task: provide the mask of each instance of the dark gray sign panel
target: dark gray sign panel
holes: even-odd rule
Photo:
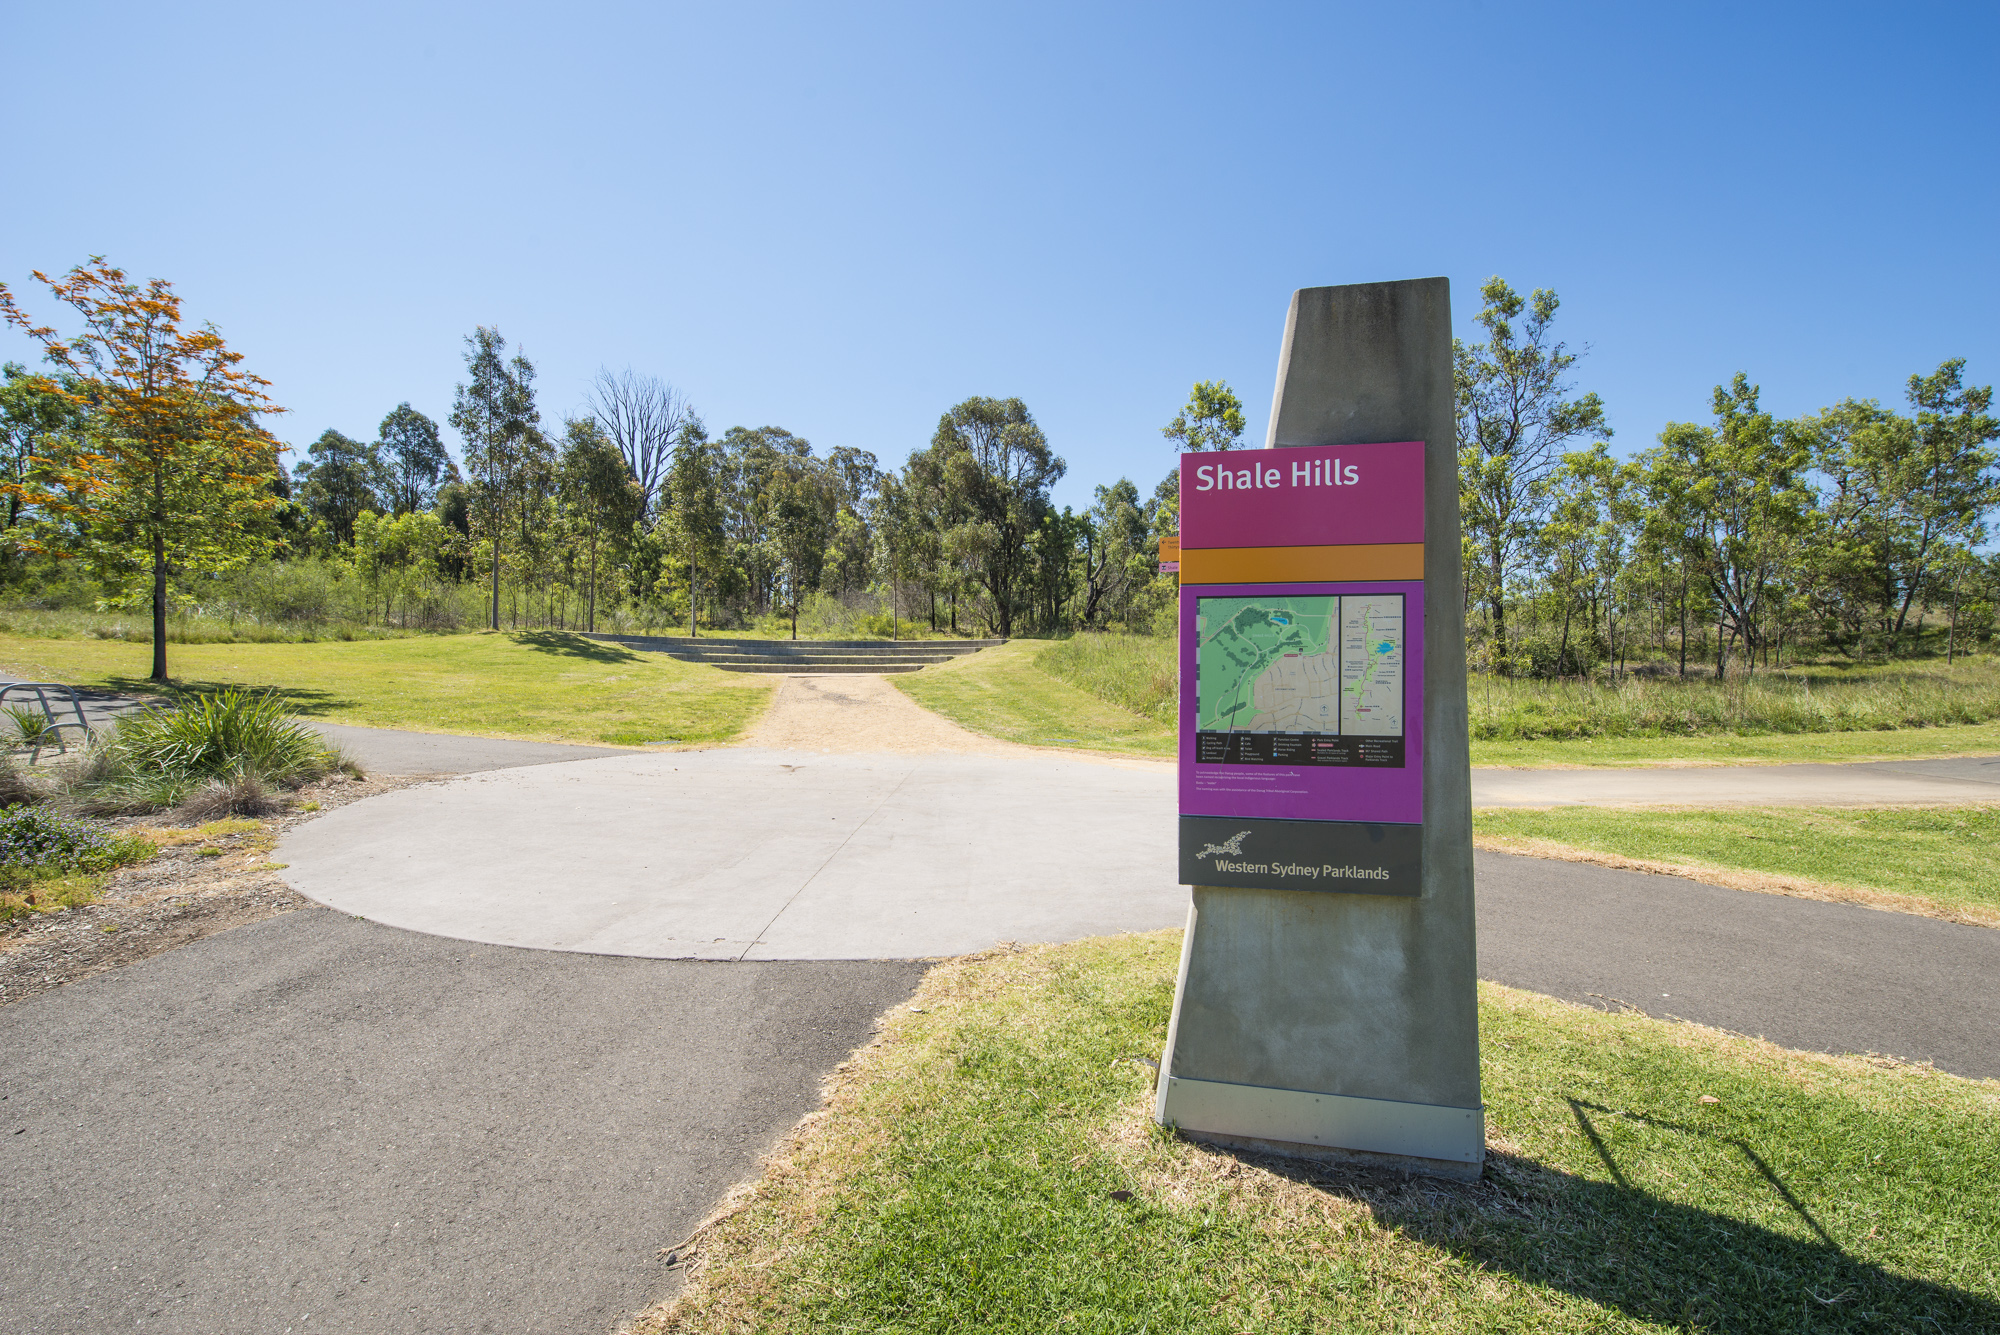
[[[1413,896],[1421,895],[1421,825],[1182,815],[1179,825],[1180,880],[1190,885],[1382,895]]]

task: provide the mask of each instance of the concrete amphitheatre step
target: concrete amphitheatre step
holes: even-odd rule
[[[1005,640],[848,641],[772,640],[719,637],[626,636],[593,633],[590,638],[642,651],[660,652],[681,661],[705,663],[726,671],[793,674],[854,673],[882,674],[910,672],[1000,644]]]

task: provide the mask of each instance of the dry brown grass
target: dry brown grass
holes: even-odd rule
[[[1629,857],[1533,837],[1477,834],[1474,847],[1484,850],[1671,876],[1732,889],[1868,907],[1975,926],[2000,927],[2000,911],[1980,905],[1951,904],[1924,897],[1765,872],[1734,869],[1690,861],[1662,861]]]

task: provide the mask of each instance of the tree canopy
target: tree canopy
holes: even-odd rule
[[[22,377],[24,390],[53,397],[86,414],[82,430],[41,435],[50,453],[34,455],[20,479],[4,484],[7,495],[39,512],[49,526],[70,525],[105,579],[118,584],[140,575],[149,583],[153,618],[153,681],[168,680],[167,619],[171,573],[217,571],[245,562],[269,550],[279,445],[259,419],[281,411],[265,392],[270,382],[247,371],[213,325],[184,326],[180,297],[165,279],[138,283],[99,256],[59,277],[33,276],[77,316],[81,327],[67,335],[29,319],[8,287],[0,283],[0,314],[41,345],[57,376]],[[47,530],[17,539],[24,547],[45,548]]]

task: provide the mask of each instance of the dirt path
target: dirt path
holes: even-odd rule
[[[1054,756],[1132,769],[1171,772],[1173,762],[1085,751],[1027,746],[975,734],[918,705],[880,675],[784,676],[762,721],[738,743],[749,747],[826,752],[914,754],[947,753],[1046,758]]]
[[[1032,750],[972,733],[915,704],[881,676],[857,674],[783,677],[761,722],[742,739],[741,745],[775,749],[840,752],[1011,754]]]

